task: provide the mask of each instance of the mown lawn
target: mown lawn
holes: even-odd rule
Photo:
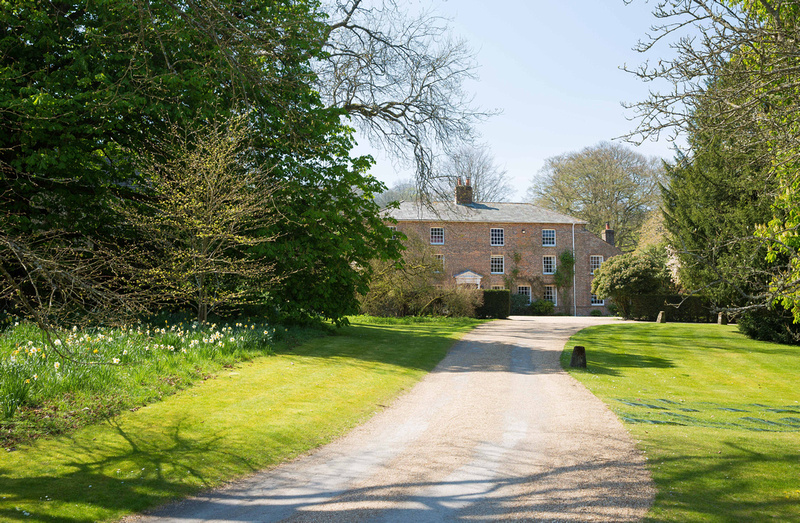
[[[562,363],[567,369],[573,345],[586,346],[588,370],[568,370],[602,400],[620,417],[646,454],[659,493],[645,521],[656,522],[687,522],[800,521],[800,348],[749,340],[730,326],[679,324],[628,323],[593,327],[580,332],[570,340],[562,356]]]
[[[0,520],[51,521],[77,522],[113,519],[223,483],[235,477],[280,463],[336,438],[376,412],[438,364],[454,341],[478,322],[471,320],[434,320],[421,322],[381,321],[355,317],[353,324],[331,336],[311,340],[295,347],[276,345],[275,353],[235,365],[164,400],[59,437],[41,439],[0,455]]]

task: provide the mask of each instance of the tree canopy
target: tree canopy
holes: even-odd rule
[[[776,181],[771,220],[757,231],[768,246],[767,259],[774,269],[767,292],[762,294],[762,301],[770,302],[778,299],[800,319],[800,183],[796,175],[800,161],[800,95],[796,80],[800,71],[800,42],[797,29],[800,24],[800,6],[793,0],[690,0],[683,2],[664,2],[656,7],[655,15],[663,21],[638,48],[644,52],[652,50],[656,42],[672,39],[673,56],[661,58],[652,66],[647,62],[633,72],[646,81],[665,80],[673,86],[666,92],[652,92],[647,100],[631,104],[639,116],[639,125],[630,138],[638,141],[670,131],[674,136],[690,130],[695,116],[701,110],[713,116],[704,130],[709,136],[748,154],[756,169],[768,164],[769,177]],[[700,36],[693,38],[685,37],[687,26]]]
[[[27,258],[51,259],[53,242],[34,241],[37,235],[58,238],[63,254],[58,270],[76,275],[87,255],[98,259],[103,244],[116,243],[116,252],[135,251],[138,233],[117,214],[113,202],[158,196],[153,185],[166,181],[143,176],[142,158],[170,161],[171,151],[162,147],[175,132],[191,137],[193,129],[244,117],[253,154],[239,168],[270,173],[264,183],[276,186],[269,204],[281,211],[276,223],[252,233],[276,238],[269,250],[249,251],[286,283],[271,290],[276,301],[290,284],[337,299],[338,308],[327,307],[321,298],[302,302],[306,313],[338,317],[355,307],[353,288],[363,286],[370,274],[362,269],[370,258],[395,254],[371,197],[383,186],[366,173],[371,158],[350,158],[354,131],[343,124],[346,108],[322,103],[312,65],[327,56],[322,49],[331,31],[316,1],[308,0],[208,0],[177,3],[162,1],[75,0],[43,3],[23,0],[0,3],[0,223],[0,256],[6,280],[0,288],[10,298],[13,287],[28,284],[27,292],[37,295],[20,257],[23,250],[40,249]],[[274,264],[274,256],[296,255],[297,260]],[[99,275],[116,273],[106,262]],[[56,281],[45,276],[36,282],[52,286]]]
[[[616,245],[625,250],[632,250],[637,244],[639,230],[645,221],[649,212],[658,206],[659,196],[659,184],[663,175],[663,162],[656,158],[648,158],[621,144],[604,142],[579,151],[548,158],[528,191],[528,198],[538,205],[588,221],[587,229],[599,235],[607,221],[615,231]]]

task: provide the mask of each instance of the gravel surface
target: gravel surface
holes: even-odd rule
[[[392,405],[342,439],[293,462],[131,520],[188,522],[199,521],[427,522],[464,520],[477,521],[511,520],[572,522],[585,521],[639,521],[650,506],[655,492],[642,457],[618,419],[601,402],[559,367],[559,354],[569,336],[584,327],[616,320],[604,318],[544,317],[514,317],[481,325],[462,339],[434,371]]]

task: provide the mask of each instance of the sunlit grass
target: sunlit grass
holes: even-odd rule
[[[117,413],[124,409],[141,407],[209,375],[225,366],[257,356],[271,353],[273,343],[285,334],[284,329],[251,322],[201,325],[195,322],[134,326],[124,329],[69,329],[53,332],[49,342],[41,331],[29,323],[15,321],[0,333],[0,403],[3,409],[0,425],[0,442],[5,448],[38,437],[66,432]]]
[[[659,493],[646,521],[701,521],[724,522],[757,521],[800,521],[800,389],[797,385],[800,372],[800,348],[749,340],[731,326],[639,323],[592,327],[573,336],[561,358],[567,368],[573,345],[586,346],[588,370],[569,370],[620,417],[645,452]]]
[[[453,320],[412,323],[354,318],[352,326],[336,331],[335,335],[313,339],[299,345],[276,344],[273,356],[261,357],[223,369],[210,378],[158,402],[73,432],[70,436],[42,439],[0,456],[0,520],[51,521],[92,521],[112,519],[226,482],[232,478],[282,462],[336,438],[376,412],[438,364],[454,341],[478,322],[471,320]]]

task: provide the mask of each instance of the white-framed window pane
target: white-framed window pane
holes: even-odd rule
[[[490,246],[504,246],[504,229],[500,228],[490,228]]]
[[[553,285],[544,285],[544,292],[543,299],[551,302],[555,305],[557,305],[557,300],[556,287]]]
[[[603,299],[599,299],[596,294],[591,294],[591,305],[594,306],[602,306],[604,305],[604,301]]]
[[[389,228],[392,232],[392,236],[391,238],[392,240],[396,240],[397,239],[396,230],[397,232],[397,227],[395,226],[389,226]]]
[[[493,290],[503,290],[505,287],[502,285],[492,285],[491,288]]]
[[[435,272],[440,272],[444,270],[445,256],[442,254],[436,254],[434,255],[436,262],[437,260],[437,264]]]
[[[553,229],[542,229],[542,246],[556,246],[556,231]]]
[[[438,245],[444,244],[444,229],[440,227],[432,227],[430,230],[430,243]]]
[[[523,295],[527,297],[527,302],[531,304],[531,287],[529,286],[518,286],[517,290],[517,294]]]
[[[549,256],[543,256],[543,274],[554,274],[556,267],[556,257],[548,255]]]
[[[594,271],[600,267],[604,260],[603,256],[595,255],[591,255],[590,258],[590,274],[594,274]]]
[[[501,255],[492,255],[490,262],[490,272],[493,274],[500,274],[504,273],[504,257]]]

